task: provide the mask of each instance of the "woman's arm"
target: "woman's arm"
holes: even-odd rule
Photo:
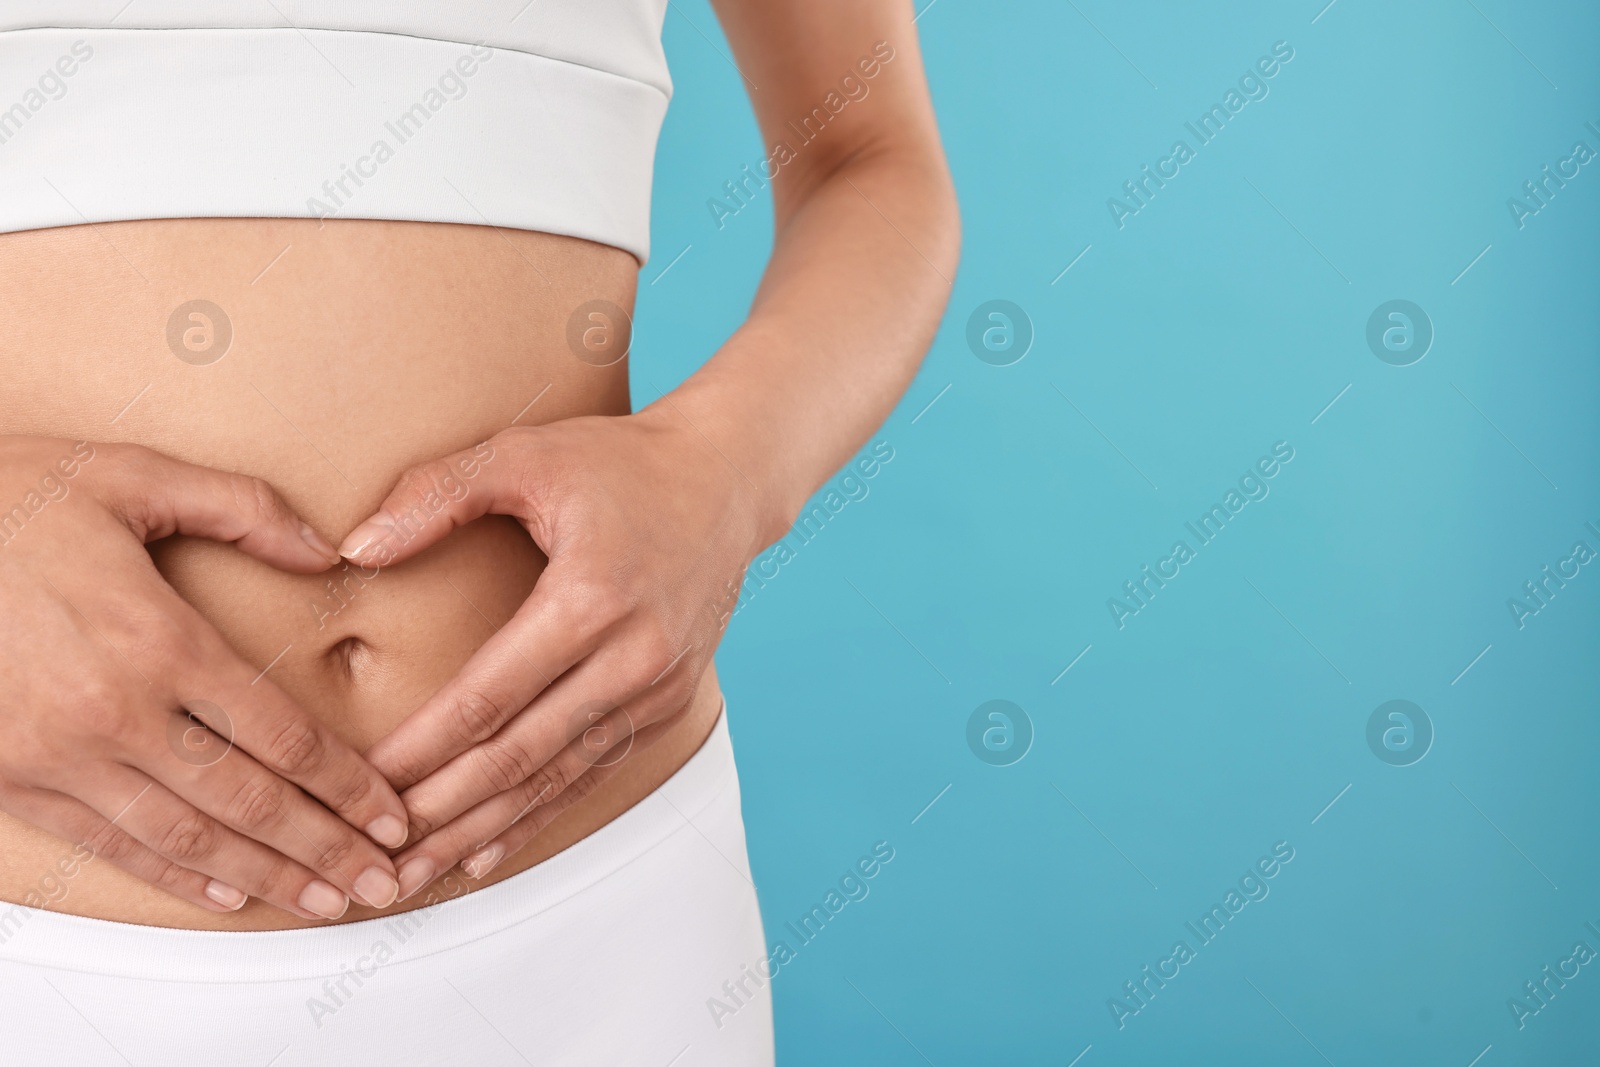
[[[959,254],[959,218],[927,88],[909,2],[778,3],[763,0],[714,0],[744,76],[773,165],[775,247],[747,321],[698,372],[644,411],[689,421],[752,480],[760,513],[760,549],[782,537],[806,499],[845,462],[899,402],[931,342],[949,295]]]
[[[499,460],[466,488],[452,473],[468,452],[409,471],[376,515],[350,534],[341,552],[360,563],[384,565],[410,556],[487,512],[517,516],[551,561],[518,615],[457,676],[368,754],[404,794],[418,843],[397,858],[403,897],[465,857],[468,874],[480,877],[615,770],[628,746],[648,744],[686,711],[718,641],[750,560],[784,533],[806,499],[886,417],[915,373],[945,305],[959,250],[958,212],[931,109],[908,5],[897,1],[776,4],[768,0],[721,0],[718,6],[774,160],[775,249],[748,320],[704,367],[672,392],[632,416],[576,419],[503,433],[491,441]]]

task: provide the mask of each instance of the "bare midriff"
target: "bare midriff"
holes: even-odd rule
[[[568,342],[568,321],[579,306],[599,299],[631,310],[638,263],[625,251],[572,238],[478,226],[360,220],[194,219],[137,221],[0,234],[0,433],[142,444],[184,461],[266,478],[302,517],[336,544],[383,501],[404,468],[484,442],[505,427],[629,411],[627,360],[580,359]],[[526,600],[547,561],[518,522],[494,515],[471,523],[417,557],[366,579],[353,568],[309,576],[280,573],[227,545],[176,537],[150,546],[160,571],[245,659],[360,751],[385,735],[452,676]],[[75,844],[0,814],[0,899],[101,919],[193,929],[271,929],[317,925],[252,899],[240,912],[219,916],[145,884],[101,859],[72,863]],[[708,672],[687,715],[480,882],[455,874],[388,911],[405,911],[518,874],[601,828],[648,794],[692,756],[714,725],[722,703],[714,673]],[[223,324],[184,317],[169,331],[174,311],[197,299],[220,308],[232,333],[220,358]],[[353,904],[343,922],[384,914]]]

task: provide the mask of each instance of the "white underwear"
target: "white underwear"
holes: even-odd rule
[[[162,1067],[268,1067],[469,1064],[473,1067],[572,1065],[615,1067],[760,1067],[774,1060],[770,990],[749,965],[765,956],[762,925],[748,866],[736,771],[724,713],[702,748],[660,788],[610,824],[543,863],[490,887],[391,917],[311,929],[265,932],[190,931],[131,925],[0,904],[0,1058],[4,1063]],[[737,1010],[708,1012],[710,997]]]

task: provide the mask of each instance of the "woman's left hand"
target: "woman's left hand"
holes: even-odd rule
[[[763,526],[755,486],[668,403],[632,415],[578,418],[502,432],[484,444],[407,471],[376,514],[351,533],[340,553],[361,564],[384,566],[413,556],[460,526],[489,513],[516,517],[550,561],[523,607],[449,682],[366,755],[403,795],[417,841],[396,859],[402,900],[460,861],[468,875],[481,877],[614,771],[632,746],[646,746],[687,711],[735,603],[745,568],[758,550]]]

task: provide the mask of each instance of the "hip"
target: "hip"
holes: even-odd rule
[[[424,907],[404,915],[304,930],[237,933],[158,929],[0,906],[0,1009],[7,1018],[7,1044],[26,1062],[215,1064],[219,1062],[301,1064],[382,1062],[520,1064],[656,1063],[753,1066],[773,1062],[769,976],[762,977],[763,933],[746,853],[737,779],[725,721],[719,721],[702,747],[667,781],[618,819],[551,859],[470,896],[451,878],[425,894]],[[741,990],[730,1012],[728,986]]]

